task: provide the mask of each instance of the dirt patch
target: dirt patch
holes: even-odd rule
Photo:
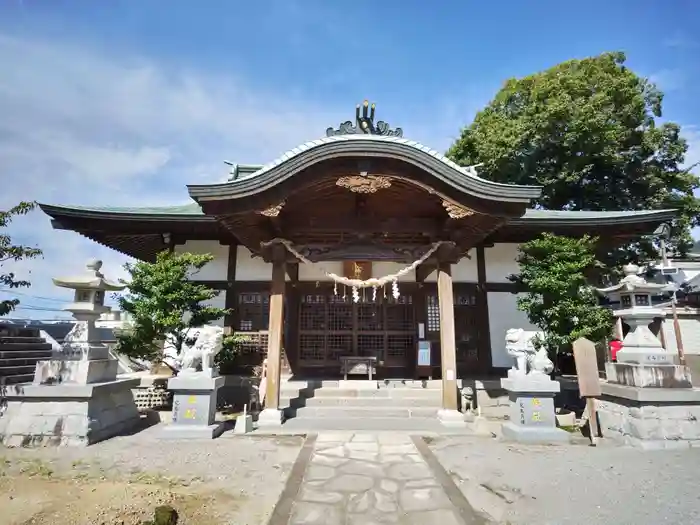
[[[60,524],[91,525],[137,525],[152,517],[156,505],[168,504],[175,508],[180,516],[179,524],[208,525],[228,522],[227,518],[243,501],[219,489],[209,488],[204,484],[196,487],[133,482],[129,480],[69,479],[56,478],[48,479],[19,474],[0,479],[0,507],[2,511],[2,523],[9,525],[50,525]]]

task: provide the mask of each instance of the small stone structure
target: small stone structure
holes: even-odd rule
[[[139,424],[140,417],[130,390],[138,383],[138,379],[117,379],[118,362],[111,357],[107,346],[97,341],[95,322],[101,314],[110,310],[104,303],[105,292],[122,290],[124,286],[108,281],[100,271],[103,262],[96,260],[87,263],[87,271],[76,277],[53,280],[57,286],[75,290],[74,301],[64,309],[72,313],[76,320],[75,326],[66,337],[60,351],[50,360],[37,363],[33,384],[12,385],[6,391],[7,409],[0,419],[0,437],[6,446],[88,445],[131,429]]]
[[[652,306],[652,297],[665,289],[667,285],[648,283],[639,273],[639,267],[631,264],[624,267],[625,276],[618,285],[597,290],[600,294],[618,302],[621,306],[613,312],[631,327],[624,340],[622,349],[617,353],[617,363],[606,363],[607,382],[601,385],[603,396],[597,407],[603,435],[645,448],[668,448],[700,446],[700,390],[693,389],[689,367],[678,364],[676,355],[665,350],[648,325],[656,318],[665,316],[664,310]]]
[[[508,377],[501,380],[502,388],[508,391],[510,404],[509,421],[502,425],[502,434],[505,439],[524,442],[555,443],[569,441],[569,433],[557,427],[554,405],[554,398],[560,391],[560,384],[548,377],[554,367],[543,349],[536,351],[532,340],[539,333],[525,331],[521,329],[509,329],[506,335],[506,351],[516,359],[516,366],[509,370]]]
[[[205,326],[197,329],[195,343],[183,350],[181,360],[183,367],[177,376],[168,380],[168,389],[173,392],[173,400],[172,423],[164,427],[161,435],[165,438],[216,438],[224,431],[224,424],[215,422],[217,391],[224,385],[224,377],[220,375],[214,363],[214,357],[221,351],[224,336],[223,328],[215,326]],[[201,364],[201,371],[197,370],[197,364]]]

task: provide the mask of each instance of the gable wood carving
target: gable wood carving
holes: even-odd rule
[[[391,187],[391,182],[388,177],[368,175],[355,175],[342,177],[337,180],[336,185],[347,189],[355,193],[361,193],[365,194],[374,193],[381,189],[385,189]]]
[[[278,217],[285,203],[284,201],[280,203],[269,207],[265,209],[258,212],[260,214],[267,217]]]
[[[447,200],[443,200],[442,204],[451,219],[461,219],[473,215],[474,211]]]

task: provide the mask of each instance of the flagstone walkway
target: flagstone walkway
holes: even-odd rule
[[[308,437],[269,524],[274,525],[368,525],[381,524],[422,525],[433,523],[444,525],[483,525],[487,522],[474,512],[462,494],[422,440],[403,434],[329,434]]]

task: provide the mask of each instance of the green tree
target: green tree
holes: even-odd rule
[[[601,210],[680,209],[681,215],[672,225],[672,237],[669,246],[683,252],[691,246],[690,228],[698,225],[699,204],[692,191],[699,187],[699,180],[690,170],[681,168],[688,148],[676,123],[657,124],[654,119],[661,117],[663,95],[652,82],[637,75],[625,65],[625,54],[618,52],[577,60],[570,60],[528,77],[508,80],[492,101],[474,119],[448,151],[448,156],[460,165],[483,164],[479,172],[484,178],[499,182],[543,186],[543,193],[536,205],[544,209],[561,210]],[[642,240],[614,254],[614,263],[657,255],[650,240]]]
[[[601,341],[610,334],[613,324],[613,317],[610,310],[598,306],[598,299],[587,278],[601,263],[596,259],[595,250],[597,239],[586,236],[582,238],[570,238],[546,233],[520,246],[517,260],[520,266],[520,274],[508,276],[522,294],[517,300],[518,309],[526,313],[530,322],[540,328],[544,334],[543,338],[537,338],[534,342],[537,348],[544,347],[554,362],[554,358],[560,349],[567,347],[580,337],[585,337],[595,342]]]
[[[6,273],[2,271],[2,267],[9,262],[18,262],[27,259],[33,259],[42,255],[41,249],[26,246],[13,244],[10,236],[4,233],[0,233],[0,290],[6,291],[18,288],[26,288],[32,285],[28,280],[17,279],[16,275],[11,271]],[[22,202],[7,211],[0,211],[0,229],[6,228],[16,216],[25,215],[34,209],[37,204],[33,202]],[[18,298],[0,300],[0,316],[3,316],[13,311],[20,303]]]
[[[230,311],[206,304],[217,296],[219,292],[190,278],[214,258],[210,254],[202,254],[161,252],[155,263],[139,262],[126,264],[125,267],[131,279],[122,281],[127,285],[128,293],[117,297],[120,309],[131,314],[131,323],[129,329],[117,335],[118,351],[132,358],[148,360],[154,362],[162,360],[162,350],[160,345],[166,338],[171,339],[179,354],[184,343],[190,339],[190,329],[221,319]],[[230,341],[225,341],[225,345],[230,345]]]

